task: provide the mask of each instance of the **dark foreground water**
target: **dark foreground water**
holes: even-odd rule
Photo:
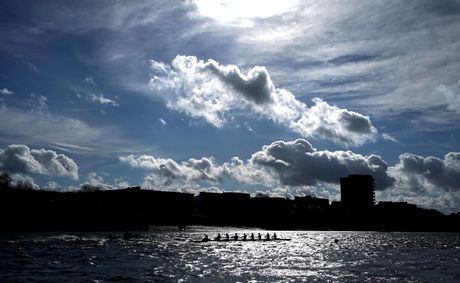
[[[185,232],[165,228],[147,232],[133,240],[108,239],[109,234],[120,235],[115,233],[62,233],[0,234],[0,282],[143,282],[147,281],[166,282],[290,282],[310,281],[330,282],[460,282],[460,234],[426,233],[333,232],[276,231],[279,236],[293,239],[287,242],[223,242],[193,243],[191,239],[201,239],[204,233],[214,236],[217,232],[230,233],[248,233],[257,231],[231,228],[193,227]]]

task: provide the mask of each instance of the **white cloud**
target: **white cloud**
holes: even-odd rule
[[[32,189],[37,190],[40,188],[34,181],[32,177],[25,175],[16,173],[11,175],[11,186],[15,188],[26,189]]]
[[[14,93],[14,92],[6,88],[2,88],[4,89],[0,89],[0,94],[3,95],[10,95]]]
[[[370,141],[374,141],[377,133],[376,129],[372,124],[368,117],[355,112],[333,106],[330,105],[318,98],[313,100],[316,104],[306,111],[299,120],[291,123],[290,127],[305,137],[309,136],[328,139],[340,144],[355,146],[363,144]]]
[[[126,138],[122,138],[122,134],[117,128],[105,127],[96,127],[88,124],[80,120],[63,116],[40,112],[22,111],[11,107],[6,109],[0,109],[0,140],[4,143],[15,143],[19,141],[26,144],[43,144],[75,153],[86,154],[90,152],[93,154],[102,154],[115,150],[119,152],[133,149],[126,146]]]
[[[92,76],[88,76],[90,77],[85,77],[83,81],[84,82],[91,85],[96,85],[96,84]]]
[[[47,97],[46,97],[42,95],[38,95],[34,93],[31,93],[30,96],[29,102],[31,103],[32,109],[36,111],[43,112],[47,111],[48,106],[46,102],[48,100]]]
[[[445,97],[447,109],[453,111],[457,113],[460,113],[460,80],[459,82],[458,82],[451,87],[450,88],[444,85],[442,85],[438,86],[437,90]]]
[[[129,156],[120,157],[121,161],[126,163],[135,168],[142,168],[153,172],[146,177],[149,181],[149,185],[160,187],[174,187],[183,184],[190,184],[199,181],[205,181],[213,183],[218,183],[221,177],[221,173],[222,169],[216,166],[213,158],[190,159],[187,161],[179,163],[171,159],[158,158],[151,156],[144,155],[140,156],[129,155]]]
[[[0,150],[0,169],[12,173],[27,173],[47,175],[67,176],[73,179],[78,179],[78,166],[72,159],[63,154],[58,154],[54,151],[42,149],[31,149],[25,145],[9,145],[5,148]]]
[[[114,107],[120,106],[119,105],[119,103],[117,101],[104,97],[105,96],[101,93],[97,94],[93,93],[89,93],[87,97],[91,102],[96,103],[103,105],[110,105]]]
[[[185,56],[177,55],[170,65],[152,60],[151,67],[154,73],[148,85],[157,93],[163,96],[169,108],[186,114],[195,118],[203,118],[209,123],[217,127],[222,127],[233,112],[249,109],[255,114],[269,119],[275,122],[286,126],[305,137],[312,137],[329,139],[335,142],[349,146],[357,146],[375,139],[377,131],[367,116],[331,105],[319,99],[314,99],[315,105],[309,109],[303,102],[296,99],[294,95],[285,89],[279,89],[275,87],[265,67],[256,66],[248,70],[245,75],[236,65],[221,65],[214,60],[202,61],[193,56]]]
[[[158,121],[162,126],[166,126],[167,124],[167,123],[164,119],[160,118],[159,117]]]
[[[385,133],[382,133],[382,138],[387,141],[398,142],[399,142],[398,140],[389,134]]]
[[[89,172],[86,178],[86,182],[80,185],[81,190],[85,191],[106,190],[110,190],[114,189],[112,185],[110,185],[105,182],[103,177],[94,172]]]

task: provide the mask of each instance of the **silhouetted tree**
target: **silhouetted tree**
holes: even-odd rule
[[[4,173],[3,173],[1,174],[0,175],[0,188],[10,188],[11,182],[12,181],[10,176],[8,174]]]
[[[100,191],[101,189],[101,187],[96,185],[88,184],[90,183],[86,183],[81,186],[80,192],[91,192]]]

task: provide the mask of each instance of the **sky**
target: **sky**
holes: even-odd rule
[[[339,178],[351,174],[373,174],[375,181],[377,201],[405,201],[447,213],[460,211],[460,1],[264,1],[260,0],[102,1],[0,1],[0,171],[10,174],[15,184],[41,189],[69,191],[85,187],[113,189],[139,185],[143,188],[197,193],[201,191],[235,191],[285,197],[309,195],[334,200],[340,200]]]

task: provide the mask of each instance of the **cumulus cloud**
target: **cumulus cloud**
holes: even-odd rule
[[[0,94],[3,95],[10,95],[14,93],[14,92],[6,88],[2,88],[1,90],[0,88]]]
[[[298,139],[294,141],[277,141],[263,147],[261,151],[254,153],[251,158],[250,163],[259,165],[270,169],[272,173],[276,174],[281,184],[293,186],[310,186],[318,184],[320,182],[338,184],[341,177],[351,174],[369,174],[373,175],[375,179],[376,189],[383,189],[391,186],[394,181],[391,177],[387,175],[387,164],[379,155],[371,155],[365,156],[349,151],[318,151],[306,140],[302,139]]]
[[[32,177],[25,175],[16,173],[11,175],[11,187],[19,189],[30,189],[37,190],[41,188],[34,182],[34,181]]]
[[[187,161],[179,163],[171,159],[159,158],[152,156],[145,155],[139,156],[130,155],[119,158],[121,161],[126,163],[133,167],[146,169],[153,172],[147,177],[151,186],[164,186],[168,187],[200,181],[205,181],[213,183],[218,183],[221,177],[221,168],[215,164],[214,159],[205,157],[198,159],[191,158]]]
[[[5,148],[0,150],[0,170],[12,173],[27,173],[47,175],[67,176],[73,179],[78,179],[78,166],[73,160],[65,155],[56,153],[55,151],[42,149],[31,149],[25,145],[21,145],[13,144],[14,145],[9,145]]]
[[[394,166],[389,168],[390,173],[398,182],[398,187],[402,187],[417,191],[426,189],[430,190],[460,191],[460,152],[450,152],[445,155],[443,159],[431,156],[425,157],[409,153],[405,153],[399,156],[399,162]]]
[[[164,97],[169,108],[186,114],[195,118],[200,118],[217,127],[222,127],[234,111],[250,110],[255,114],[285,126],[305,137],[311,137],[328,139],[338,143],[350,146],[356,146],[375,139],[377,131],[367,116],[331,105],[319,99],[314,100],[315,105],[309,108],[295,97],[292,93],[284,89],[276,88],[266,68],[260,66],[256,66],[243,73],[237,65],[222,65],[213,60],[204,61],[192,56],[177,55],[169,65],[151,59],[151,67],[153,75],[149,83],[149,87]]]
[[[87,191],[108,190],[112,190],[113,186],[110,185],[105,182],[103,177],[98,175],[94,172],[90,172],[87,176],[85,182],[80,186],[82,191]]]
[[[316,104],[305,111],[301,118],[295,122],[291,122],[290,127],[305,137],[311,136],[321,138],[325,138],[341,144],[356,146],[375,140],[377,131],[368,117],[352,111],[332,106],[318,98],[312,101]]]
[[[319,183],[326,183],[337,184],[342,176],[350,174],[372,174],[376,180],[376,189],[385,189],[394,182],[393,178],[387,175],[387,164],[380,156],[374,155],[365,156],[348,151],[317,151],[307,140],[300,139],[288,142],[278,141],[264,147],[245,162],[238,157],[233,157],[230,161],[219,165],[211,158],[192,159],[179,163],[171,159],[166,159],[143,155],[138,157],[130,155],[119,159],[133,167],[142,168],[153,172],[149,176],[150,182],[162,186],[176,185],[178,182],[182,183],[204,181],[216,184],[225,178],[229,178],[243,184],[254,185],[258,184],[270,187],[281,185],[298,187],[303,186],[313,186]]]

